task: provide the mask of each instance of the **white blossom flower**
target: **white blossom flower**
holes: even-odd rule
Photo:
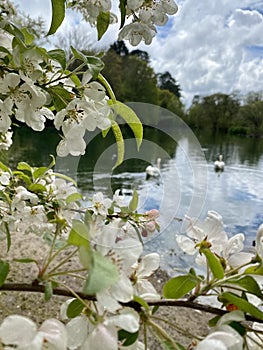
[[[0,132],[2,133],[6,133],[10,127],[11,125],[11,119],[10,117],[12,113],[12,101],[8,100],[3,102],[4,101],[0,100]]]
[[[107,12],[111,10],[111,0],[89,0],[88,5],[87,7],[87,4],[85,0],[79,0],[72,5],[73,8],[79,11],[82,15],[85,21],[89,22],[93,27],[96,23],[98,15],[102,12]]]
[[[43,73],[43,69],[40,64],[44,61],[41,55],[37,50],[31,48],[29,49],[24,51],[24,52],[16,54],[13,55],[14,59],[15,62],[20,69],[19,68],[19,73],[21,77],[24,81],[27,81],[28,77],[30,80],[36,81],[41,77]]]
[[[116,226],[114,222],[106,225],[99,235],[92,240],[96,243],[96,250],[106,257],[107,257],[117,266],[119,273],[119,278],[117,282],[112,285],[107,289],[97,293],[96,295],[98,303],[104,306],[108,311],[114,312],[122,307],[119,302],[130,302],[133,298],[134,292],[134,288],[130,277],[133,271],[132,267],[137,261],[142,252],[142,246],[138,239],[128,238],[118,240],[118,233],[119,229],[117,224]]]
[[[31,105],[36,108],[43,106],[46,102],[46,97],[41,88],[35,86],[33,81],[29,79],[23,83],[19,74],[13,73],[7,73],[4,77],[0,82],[0,93],[7,96],[5,100],[5,103],[12,101],[12,106],[16,106],[19,111],[23,111],[29,106],[24,104],[29,100]]]
[[[101,215],[105,218],[108,213],[108,210],[111,206],[113,201],[108,198],[104,198],[103,193],[101,192],[97,192],[99,193],[94,194],[92,200],[92,209],[95,215]]]
[[[48,319],[41,325],[38,331],[35,323],[31,320],[29,318],[18,315],[12,315],[5,318],[0,326],[0,346],[2,341],[3,349],[7,349],[15,348],[19,350],[67,350],[67,334],[64,325],[59,321],[55,319]]]
[[[186,217],[186,218],[190,223],[186,230],[187,237],[184,235],[176,235],[176,240],[180,248],[189,255],[193,255],[197,253],[198,249],[195,245],[201,242],[205,239],[211,244],[211,250],[219,255],[221,253],[228,241],[227,233],[224,230],[222,218],[217,212],[213,211],[209,211],[207,217],[204,222],[200,222],[196,220]],[[202,256],[198,255],[195,261],[200,264],[202,263]]]
[[[257,253],[262,260],[263,260],[263,223],[259,228],[257,232],[256,238],[256,242],[255,246]]]
[[[66,327],[68,339],[68,349],[73,350],[97,349],[114,350],[118,350],[118,330],[123,329],[132,333],[138,331],[139,327],[139,316],[137,312],[131,308],[126,307],[121,310],[119,310],[117,314],[109,316],[105,315],[98,315],[99,322],[95,325],[90,322],[88,318],[82,315],[74,318],[67,323]]]
[[[2,46],[6,49],[11,53],[12,51],[12,44],[13,36],[11,35],[7,32],[1,29],[0,30],[0,40],[1,46]],[[0,52],[0,58],[2,58],[6,56],[8,54],[4,52]]]
[[[196,350],[206,350],[210,349],[217,350],[242,350],[243,348],[243,339],[232,327],[228,326],[224,326],[221,330],[218,330],[210,334],[203,340],[197,345]]]
[[[0,136],[0,150],[8,150],[12,144],[13,143],[12,136],[13,136],[13,132],[8,130],[4,133],[1,133]],[[0,118],[1,120],[1,116]]]
[[[84,85],[84,92],[85,96],[86,96],[92,100],[96,101],[97,102],[101,101],[104,99],[105,99],[106,94],[104,86],[99,83],[100,82],[95,81],[91,81],[92,77],[92,74],[88,71],[83,74],[82,83],[83,87]]]
[[[85,154],[86,144],[83,138],[85,133],[85,129],[80,125],[74,125],[67,134],[59,143],[56,150],[58,156],[63,157],[68,156],[66,155],[70,154],[74,156],[77,156]]]
[[[152,41],[152,40],[156,33],[154,26],[150,26],[144,23],[136,22],[134,22],[127,25],[122,28],[119,34],[119,40],[125,40],[123,39],[129,40],[129,41],[132,46],[136,46],[143,40],[148,46]]]
[[[178,11],[178,7],[174,0],[160,0],[160,2],[159,2],[163,9],[168,15],[172,15],[176,13]]]
[[[147,279],[159,268],[160,262],[160,258],[159,254],[155,253],[151,253],[143,257],[139,263],[138,262],[132,266],[133,270],[132,279],[134,283],[136,294],[143,298],[158,299],[161,297],[157,292],[153,286]]]
[[[132,10],[134,11],[141,7],[143,5],[144,1],[145,0],[127,0],[127,8]]]
[[[0,170],[0,181],[1,185],[7,186],[7,184],[8,186],[10,182],[10,178],[11,176],[9,172],[3,171]]]
[[[252,258],[252,257],[256,255],[249,252],[246,252],[242,251],[244,248],[244,243],[245,237],[243,233],[239,233],[230,238],[227,242],[222,252],[222,256],[225,260],[228,265],[233,268],[237,268],[242,265],[250,262]]]
[[[245,320],[244,314],[240,311],[233,311],[235,312],[228,313],[221,317],[212,331],[208,336],[197,345],[196,350],[205,350],[209,349],[218,350],[243,350],[243,337],[228,324],[234,321],[240,322]]]

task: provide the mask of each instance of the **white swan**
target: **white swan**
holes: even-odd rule
[[[223,171],[224,169],[225,164],[223,160],[223,156],[221,155],[219,155],[218,160],[217,159],[214,163],[214,167],[215,171]]]
[[[161,158],[158,158],[157,161],[156,166],[152,166],[152,165],[147,166],[146,171],[145,169],[146,173],[146,179],[151,178],[149,177],[154,177],[156,178],[160,176],[160,168]]]

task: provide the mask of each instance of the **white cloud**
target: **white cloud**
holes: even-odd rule
[[[239,90],[244,93],[262,89],[263,73],[263,59],[262,55],[263,41],[263,2],[252,0],[204,0],[200,1],[184,0],[178,0],[179,11],[168,23],[167,29],[162,29],[159,35],[154,40],[151,46],[140,45],[139,49],[148,51],[152,60],[152,64],[156,72],[169,71],[176,79],[181,86],[185,102],[190,103],[192,98],[196,94],[207,95],[217,92],[229,93],[235,90]],[[50,24],[50,0],[16,0],[22,9],[34,16],[42,16]],[[111,29],[102,40],[100,47],[104,47],[117,40],[116,27]],[[67,21],[59,31],[63,32],[68,25],[72,26],[77,20],[68,13]],[[80,22],[77,29],[81,32],[91,32],[89,27]],[[96,40],[96,32],[90,33],[90,40]]]
[[[189,103],[195,94],[208,95],[217,92],[229,93],[235,90],[239,90],[245,93],[252,90],[254,91],[262,89],[263,67],[263,59],[257,56],[253,46],[263,47],[263,15],[256,9],[254,1],[243,0],[241,9],[240,1],[216,0],[204,0],[195,4],[190,0],[181,1],[179,13],[174,17],[172,26],[166,36],[157,37],[152,46],[147,47],[141,44],[140,48],[149,52],[155,71],[162,72],[167,70],[174,76],[181,86],[185,100]]]

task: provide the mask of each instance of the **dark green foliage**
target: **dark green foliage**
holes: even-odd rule
[[[158,87],[163,90],[167,90],[179,98],[181,97],[181,89],[179,85],[176,81],[167,70],[165,73],[158,73],[157,76],[158,83]]]

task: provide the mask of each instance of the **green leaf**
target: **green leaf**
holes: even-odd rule
[[[31,184],[28,188],[28,190],[35,193],[39,193],[40,191],[40,193],[46,191],[46,187],[44,185],[40,184]]]
[[[75,186],[77,186],[77,185],[76,181],[72,178],[66,175],[59,173],[55,173],[54,171],[53,175],[55,175],[55,176],[63,179],[70,182]]]
[[[22,263],[36,263],[36,265],[38,265],[38,261],[34,259],[30,258],[23,258],[19,259],[13,259],[17,262]]]
[[[117,160],[113,168],[114,169],[123,162],[125,149],[124,142],[121,130],[118,124],[114,121],[112,121],[112,128],[115,138],[117,146]]]
[[[149,311],[150,309],[150,308],[147,302],[142,298],[136,295],[134,295],[133,300],[135,302],[142,306],[145,310]]]
[[[219,301],[226,303],[234,304],[236,306],[242,311],[251,315],[261,320],[263,320],[263,312],[258,309],[257,307],[250,303],[246,300],[230,292],[223,292],[219,297]]]
[[[207,249],[208,248],[204,248],[199,251],[204,254],[206,257],[208,265],[215,279],[222,279],[224,276],[224,270],[220,261],[211,250]]]
[[[11,55],[10,51],[4,47],[0,45],[0,52],[3,52]]]
[[[78,192],[77,192],[70,194],[66,199],[66,203],[69,204],[73,202],[74,202],[78,201],[82,199],[82,195]]]
[[[72,227],[72,228],[69,234],[68,240],[68,244],[78,246],[83,246],[88,249],[89,249],[90,246],[89,241],[90,235],[89,237],[89,232],[88,228],[82,221],[78,220],[73,220]]]
[[[19,162],[17,166],[17,169],[19,170],[26,171],[30,171],[28,172],[32,173],[32,169],[30,165],[28,163],[24,162]]]
[[[234,321],[230,323],[229,326],[230,326],[234,329],[243,337],[245,336],[246,332],[246,327],[241,324],[241,323]]]
[[[90,249],[82,245],[82,246],[79,247],[79,260],[83,267],[88,270],[91,268],[92,264],[92,253]]]
[[[214,317],[208,321],[209,328],[210,327],[215,327],[221,316],[218,315]]]
[[[263,264],[261,263],[259,264],[257,264],[253,266],[249,267],[245,270],[245,274],[250,274],[263,275]]]
[[[0,169],[6,172],[7,172],[11,173],[11,169],[7,167],[4,163],[0,162]]]
[[[137,192],[134,188],[133,193],[133,194],[132,198],[129,203],[129,208],[131,211],[135,211],[137,209],[138,205],[139,197]]]
[[[118,331],[118,340],[121,341],[123,347],[124,346],[129,346],[135,343],[135,342],[138,338],[139,334],[139,331],[135,332],[136,333],[131,333],[125,330],[122,329]]]
[[[29,186],[32,182],[29,176],[25,174],[21,171],[15,171],[14,170],[13,175],[17,176],[20,180],[22,180]]]
[[[255,279],[251,276],[243,276],[239,278],[234,278],[227,281],[227,283],[238,285],[246,290],[250,293],[255,295],[262,299],[263,296],[260,288],[258,284]]]
[[[65,69],[64,74],[69,76],[69,80],[70,78],[72,82],[78,87],[82,86],[81,85],[81,82],[77,75],[68,70],[66,70]]]
[[[92,295],[96,294],[98,292],[105,290],[118,281],[119,277],[118,267],[108,259],[103,256],[97,252],[93,252],[92,262],[92,266],[89,272],[83,291],[85,294]]]
[[[23,44],[24,42],[24,35],[21,30],[12,23],[8,22],[6,22],[6,23],[2,29],[3,29],[14,36],[19,40],[19,43]]]
[[[9,263],[2,260],[0,260],[0,288],[3,285],[8,275],[9,271]]]
[[[124,25],[126,17],[126,8],[127,0],[120,0],[119,2],[119,6],[121,14],[121,19],[120,30]]]
[[[104,63],[103,62],[99,57],[91,56],[86,56],[88,68],[90,71],[94,79],[96,79],[98,76],[100,72],[104,67]]]
[[[178,299],[184,296],[192,290],[197,284],[197,280],[192,277],[194,276],[188,275],[181,275],[183,276],[178,276],[171,279],[167,282],[165,284],[163,289],[163,293],[166,298],[173,299]]]
[[[7,248],[7,252],[8,252],[11,246],[11,235],[7,221],[6,223],[5,221],[4,225],[6,233]]]
[[[100,12],[97,18],[97,27],[98,39],[99,41],[107,30],[109,26],[110,22],[110,13],[109,11],[107,12]]]
[[[47,35],[50,35],[55,33],[60,26],[64,19],[65,15],[65,0],[51,0],[52,4],[52,18],[50,27]]]
[[[64,70],[66,67],[66,55],[64,51],[65,50],[59,49],[56,49],[48,51],[48,54],[50,58],[60,63],[61,66]]]
[[[76,59],[80,60],[85,63],[87,63],[87,57],[80,51],[79,51],[72,46],[71,47],[71,48],[73,55]]]
[[[84,307],[83,301],[82,303],[79,299],[74,299],[68,306],[67,311],[66,313],[68,318],[74,318],[81,314],[82,311]]]
[[[139,150],[143,137],[143,126],[135,112],[129,107],[123,103],[116,101],[116,103],[113,103],[111,106],[114,112],[119,115],[124,119],[131,129],[132,130],[135,137],[136,138],[137,148]]]
[[[25,28],[22,28],[21,31],[23,33],[24,39],[26,45],[31,45],[33,43],[34,39],[35,39],[33,34],[28,32],[29,31]]]
[[[47,167],[38,167],[40,168],[36,168],[33,172],[33,177],[35,180],[41,177],[46,173],[47,169]]]
[[[72,96],[70,92],[64,88],[62,84],[57,84],[59,85],[52,86],[48,88],[48,92],[52,98],[56,111],[59,111],[63,109],[71,102],[72,98]]]
[[[45,301],[49,301],[51,298],[53,294],[53,289],[52,282],[48,281],[45,283],[44,290],[44,297]]]

